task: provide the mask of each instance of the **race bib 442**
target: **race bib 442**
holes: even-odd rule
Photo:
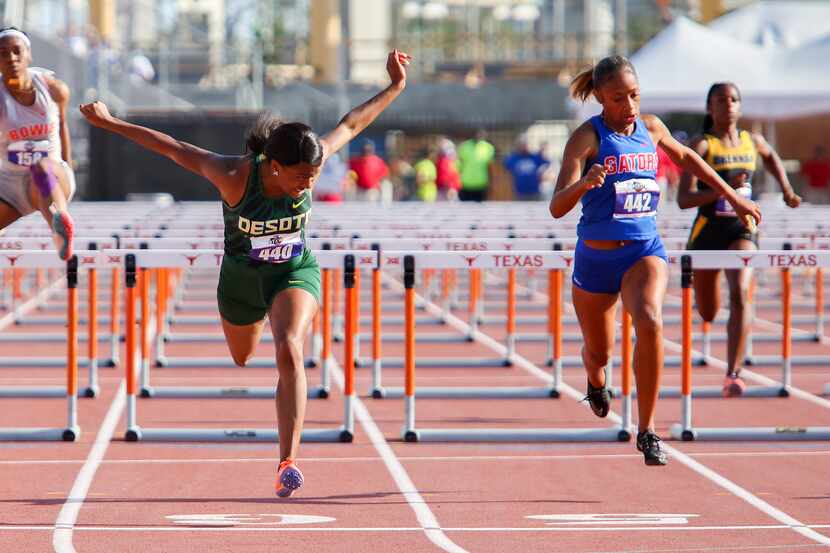
[[[647,217],[656,215],[660,194],[659,185],[652,179],[630,179],[615,183],[615,208],[613,216],[616,219]]]

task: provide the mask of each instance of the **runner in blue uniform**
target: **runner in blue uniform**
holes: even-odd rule
[[[638,396],[638,420],[637,449],[643,453],[646,465],[665,465],[667,460],[654,429],[654,416],[663,361],[662,304],[666,289],[668,272],[665,252],[655,224],[660,190],[654,179],[658,163],[656,149],[659,145],[674,162],[718,190],[734,208],[741,220],[748,216],[760,222],[760,211],[753,202],[736,194],[694,151],[676,141],[659,118],[652,115],[640,115],[640,89],[635,69],[625,57],[613,56],[601,60],[596,66],[581,73],[572,82],[571,91],[574,98],[584,101],[593,95],[602,106],[602,113],[583,123],[571,136],[566,146],[550,210],[554,218],[564,217],[581,199],[582,215],[578,225],[573,278],[573,302],[584,338],[582,356],[588,379],[586,399],[597,416],[606,417],[610,408],[610,394],[605,385],[605,369],[613,349],[617,298],[621,296],[624,308],[631,314],[637,338],[634,353],[634,366]]]

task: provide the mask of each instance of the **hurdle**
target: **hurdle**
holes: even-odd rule
[[[79,438],[81,430],[78,424],[77,410],[78,378],[77,349],[77,310],[78,257],[74,256],[65,263],[55,263],[58,259],[53,252],[30,252],[26,254],[20,253],[22,267],[26,262],[35,263],[40,267],[47,266],[57,267],[62,265],[66,267],[67,303],[67,325],[66,386],[62,388],[43,387],[35,388],[16,387],[0,389],[0,397],[67,397],[67,423],[65,427],[43,428],[0,428],[0,441],[75,441]]]
[[[502,256],[521,255],[531,255],[542,267],[566,269],[566,262],[562,255],[551,251],[537,252],[493,251],[470,262],[451,252],[432,252],[403,255],[404,263],[403,285],[405,292],[405,310],[407,339],[405,351],[406,364],[405,368],[404,425],[402,436],[406,442],[504,442],[527,441],[537,442],[550,441],[627,441],[631,439],[630,400],[630,376],[624,376],[623,381],[626,392],[623,396],[623,420],[621,425],[602,428],[549,429],[511,429],[489,428],[485,429],[467,428],[421,428],[416,426],[415,401],[418,394],[415,384],[415,355],[414,292],[416,258],[420,263],[437,267],[465,267],[460,263],[468,263],[473,268],[506,268],[500,262]],[[630,375],[630,346],[625,346],[623,354],[624,375]],[[549,392],[542,387],[543,394]],[[537,394],[540,389],[535,387]]]
[[[417,390],[417,397],[446,398],[558,398],[558,390],[538,387],[470,387],[422,387]],[[505,366],[505,359],[510,359],[516,351],[510,348],[510,337],[515,331],[515,324],[507,324],[506,356],[500,359],[468,360],[461,358],[436,359],[432,358],[416,362],[419,367],[465,368],[488,366]],[[463,257],[468,264],[470,258],[451,252],[418,252],[415,256],[421,259],[425,269],[448,271],[467,266],[456,263]],[[401,387],[382,387],[380,371],[381,363],[376,356],[373,375],[371,394],[374,399],[405,397],[406,391]],[[392,252],[379,256],[390,265],[398,265],[403,252]],[[383,366],[406,367],[406,359],[402,363],[397,359],[382,359]],[[477,277],[471,276],[471,298],[477,299]],[[512,294],[515,298],[515,267],[507,268],[508,280],[513,273]],[[410,334],[407,328],[404,341],[413,340],[417,343],[417,334]],[[468,313],[475,313],[475,301],[468,306]],[[465,341],[472,341],[471,334],[462,335]],[[471,270],[480,272],[482,268],[472,267]],[[474,322],[474,318],[469,318],[468,326]],[[376,275],[378,283],[378,297],[380,276]],[[509,313],[514,311],[509,309],[508,322],[512,318]],[[375,330],[380,331],[380,326],[378,322]],[[379,355],[379,345],[375,355]],[[447,297],[444,292],[441,297]]]
[[[161,428],[140,426],[137,417],[137,402],[138,388],[136,368],[135,304],[136,272],[137,267],[218,267],[221,263],[221,251],[204,251],[195,255],[174,250],[138,250],[125,255],[125,273],[127,292],[126,302],[127,346],[126,376],[127,382],[127,426],[124,440],[131,442],[143,441],[156,442],[279,442],[278,430],[270,429],[232,428]],[[353,404],[355,400],[354,371],[354,316],[346,317],[345,366],[346,375],[344,395],[344,423],[340,428],[306,429],[302,431],[301,442],[352,442],[354,434]],[[329,268],[342,259],[347,312],[354,313],[356,309],[354,287],[354,275],[356,271],[355,256],[348,252],[330,252],[331,255],[318,260]],[[322,361],[325,366],[331,357],[325,357]]]
[[[19,237],[17,238],[0,238],[0,250],[11,250],[8,254],[13,255],[13,250],[32,250],[45,251],[53,248],[52,237],[41,238],[33,237]],[[0,336],[0,341],[60,342],[65,341],[65,333],[49,333],[27,334],[17,333],[13,336]],[[84,239],[87,250],[104,249],[111,249],[117,246],[117,236],[107,237],[100,236]],[[40,318],[36,321],[30,321],[40,324],[63,324],[66,320],[62,317],[51,317],[47,318]],[[18,326],[30,323],[20,313],[15,322]],[[62,310],[58,307],[52,308],[47,305],[40,305],[38,311]],[[98,342],[105,342],[111,339],[108,335],[98,335]],[[117,359],[117,349],[118,339],[116,331],[116,338],[113,349]],[[87,324],[89,319],[79,317],[79,324]],[[40,272],[44,267],[37,267],[36,278],[40,279]],[[110,298],[117,300],[117,294],[110,294]],[[114,366],[111,359],[107,361],[107,366]],[[7,293],[12,291],[12,287],[6,287]],[[79,336],[79,340],[83,341],[87,337]],[[98,320],[103,322],[103,318]]]
[[[821,267],[815,267],[815,301],[810,305],[814,311],[813,315],[798,317],[792,314],[791,310],[794,305],[790,297],[788,299],[790,311],[788,315],[788,322],[790,335],[789,342],[814,342],[819,343],[823,340],[824,326],[823,272]],[[774,355],[758,355],[753,353],[753,341],[777,341],[781,339],[776,335],[763,335],[759,337],[750,331],[747,337],[745,361],[746,366],[776,366],[785,362],[784,356]],[[790,355],[786,361],[793,366],[830,365],[830,355]],[[805,331],[791,328],[793,323],[812,323],[816,326],[814,332]],[[710,357],[709,345],[706,341],[706,333],[704,333],[703,350],[703,361]],[[782,249],[787,252],[787,256],[793,255],[791,242],[784,242]],[[786,295],[783,290],[784,282],[782,273],[782,299]],[[754,310],[756,304],[751,301],[750,308]],[[753,311],[751,316],[755,319]]]
[[[433,357],[419,360],[417,365],[422,368],[457,368],[508,367],[512,363],[509,358],[476,358],[472,359],[440,358]],[[374,357],[359,360],[358,366],[393,368],[405,368],[405,358],[397,357],[390,357],[378,358]],[[381,252],[377,254],[381,266],[400,266],[402,257],[400,252]],[[472,277],[470,285],[473,291],[469,305],[470,321],[473,322],[477,299],[477,291],[476,277]],[[468,335],[457,338],[432,338],[427,340],[434,343],[445,342],[467,342],[472,340],[473,330]],[[381,375],[373,369],[374,379],[372,395],[384,396],[383,388],[379,384]],[[418,324],[439,324],[444,324],[443,317],[427,316],[416,320]],[[377,305],[381,303],[381,296],[378,288],[378,294],[373,294],[373,312],[380,316]],[[366,319],[360,319],[361,323],[365,321],[370,323],[380,332],[380,324],[375,322],[374,315]],[[406,323],[406,319],[393,318],[389,317],[382,320],[394,324]],[[425,255],[443,252],[418,252]],[[381,278],[379,274],[372,278]],[[373,351],[380,351],[373,347]]]
[[[23,237],[7,238],[4,233],[0,238],[0,252],[7,256],[10,264],[7,268],[0,270],[0,281],[3,285],[0,297],[0,307],[14,313],[14,321],[17,325],[24,315],[17,304],[18,300],[22,299],[25,280],[22,267],[15,266],[16,252],[26,250],[44,251],[53,247],[52,237]],[[30,289],[40,290],[43,286],[43,267],[33,267],[33,282],[28,285]],[[53,341],[63,342],[66,338],[65,333]],[[43,302],[38,302],[37,309],[43,309]],[[6,336],[0,336],[0,341],[6,341]]]
[[[171,358],[165,355],[165,345],[169,343],[226,343],[223,333],[173,333],[170,328],[177,323],[216,326],[216,316],[178,316],[173,314],[182,303],[186,281],[176,288],[170,285],[170,276],[166,268],[159,268],[156,279],[157,285],[163,287],[163,293],[157,292],[156,308],[158,333],[156,338],[154,366],[158,368],[166,367],[173,368],[234,368],[236,365],[226,357],[203,357]],[[210,246],[212,250],[222,249],[222,241],[196,238],[190,239],[169,239],[159,238],[144,240],[125,240],[125,244],[151,250],[155,247],[161,249],[171,246],[181,247],[184,243],[195,251],[201,247]],[[317,333],[312,333],[312,353],[310,358],[306,359],[306,368],[318,367],[320,351],[320,342]],[[273,368],[274,360],[267,358],[254,358],[245,365],[252,368]],[[260,341],[273,342],[273,337],[266,332]],[[213,303],[215,307],[215,294],[212,294]]]
[[[795,427],[791,426],[769,427],[695,427],[692,422],[691,317],[692,256],[686,254],[681,257],[681,284],[683,291],[683,326],[682,355],[683,359],[682,380],[681,423],[672,426],[671,433],[674,438],[686,441],[758,440],[769,441],[830,440],[830,427]],[[790,268],[786,262],[781,266],[780,259],[788,257],[790,250],[779,252],[763,251],[753,255],[743,265],[734,253],[726,252],[708,252],[704,255],[695,255],[696,265],[711,268],[773,267],[781,269],[784,330],[782,337],[782,375],[780,387],[771,387],[776,396],[788,397],[791,384],[791,366],[789,362],[791,347],[790,316],[791,279]],[[807,259],[819,266],[830,266],[830,251],[807,251],[804,255],[812,256]]]
[[[742,397],[754,398],[765,397],[788,397],[787,389],[791,378],[792,357],[789,352],[786,340],[779,339],[782,344],[782,352],[786,351],[786,355],[778,356],[770,355],[761,357],[768,366],[780,365],[782,369],[780,385],[764,386],[750,386],[743,392]],[[697,262],[698,268],[715,269],[720,264],[728,264],[727,268],[740,268],[733,265],[739,261],[739,256],[729,252],[710,252],[668,251],[670,260],[681,259],[681,280],[683,272],[683,258],[689,258],[689,263]],[[722,398],[722,388],[715,386],[698,386],[691,389],[691,396],[695,398]],[[683,398],[682,387],[662,386],[659,392],[659,398]],[[782,269],[782,287],[785,291],[783,295],[785,312],[791,315],[791,306],[788,302],[790,286]],[[702,361],[712,357],[710,352],[704,351],[701,356],[690,356],[692,364],[698,366],[707,366]],[[824,356],[800,356],[799,364],[809,365],[811,359],[815,359],[814,363],[820,363]],[[665,366],[673,365],[674,356],[666,356]],[[774,252],[757,250],[756,253],[774,255],[780,252]],[[691,332],[691,325],[689,333],[690,344],[694,342],[695,334]],[[681,317],[681,327],[687,323],[685,312]],[[612,394],[619,393],[619,388],[611,388]],[[681,353],[680,366],[682,371],[684,361]],[[756,267],[767,267],[756,261]],[[632,393],[635,398],[637,393],[635,388]]]
[[[372,344],[372,357],[361,363],[372,365],[372,380],[370,394],[374,399],[403,397],[403,388],[399,387],[385,388],[382,384],[382,367],[393,368],[404,368],[405,360],[401,358],[381,358],[381,343],[385,341],[404,342],[409,339],[406,333],[401,334],[383,335],[381,329],[382,322],[381,311],[382,298],[381,287],[381,263],[384,258],[378,244],[372,244],[373,249],[377,256],[379,267],[372,269],[372,332],[370,337]],[[420,367],[444,368],[453,367],[500,367],[507,366],[507,359],[479,359],[469,360],[430,358],[418,362]],[[470,335],[435,333],[428,333],[421,341],[417,335],[414,340],[429,343],[463,343],[473,341]],[[449,289],[447,268],[442,275],[442,297],[447,297]],[[401,261],[396,251],[385,258],[388,265],[397,265]],[[423,388],[421,393],[429,395],[442,392]],[[475,301],[470,306],[470,313],[474,312]],[[475,281],[471,280],[471,286],[475,291]],[[428,275],[429,268],[422,273]],[[431,397],[446,397],[441,395]],[[423,287],[428,288],[428,283]]]
[[[815,286],[816,294],[815,301],[811,304],[814,308],[814,316],[797,317],[790,314],[790,323],[815,323],[815,331],[811,333],[807,331],[793,329],[796,333],[790,337],[793,342],[812,342],[821,343],[824,331],[823,270],[817,266],[815,277]],[[746,337],[745,365],[750,366],[774,366],[782,362],[782,358],[779,356],[753,355],[753,342],[780,342],[780,336],[776,334],[757,334],[753,332],[751,324]],[[697,335],[693,335],[693,341],[700,339],[702,357],[697,360],[697,365],[706,366],[711,356],[711,342],[716,341],[727,341],[726,334],[711,335],[711,324],[704,321],[701,325],[701,332]],[[830,363],[830,356],[803,356],[793,355],[789,361],[794,365],[809,365]],[[750,283],[748,298],[749,318],[755,320],[755,281],[754,276]],[[788,242],[784,242],[782,250],[790,250],[792,245]],[[790,306],[794,307],[791,301]]]
[[[87,386],[80,391],[83,397],[96,397],[99,391],[98,382],[98,365],[97,352],[98,340],[96,324],[87,324],[88,333],[86,339],[89,351],[87,358],[79,359],[76,354],[73,362],[78,366],[87,368],[88,381]],[[66,267],[66,262],[61,261],[54,252],[40,250],[36,251],[20,250],[11,257],[7,256],[0,260],[0,268],[6,263],[13,263],[19,268],[53,269]],[[58,368],[65,367],[67,362],[65,358],[55,357],[15,356],[4,356],[0,363],[0,367],[39,368]],[[12,387],[0,392],[0,397],[63,397],[65,388],[18,388]],[[88,283],[91,290],[97,288],[97,275],[95,265],[95,243],[89,243],[91,250],[78,250],[77,254],[87,267]],[[90,294],[87,299],[89,320],[95,321],[97,316],[97,303],[95,294]],[[39,295],[35,302],[39,305],[54,294],[54,287],[50,287],[45,294]],[[74,294],[74,301],[78,303],[77,286],[77,267],[75,273],[74,291],[67,288],[67,296]],[[21,342],[38,342],[35,335],[23,334]],[[80,321],[76,311],[74,318],[76,344],[78,340],[77,327]],[[6,342],[13,342],[17,332],[6,335]],[[64,325],[69,325],[69,316],[65,315],[61,320]],[[65,333],[63,340],[67,341]]]
[[[177,324],[216,326],[218,320],[216,315],[204,316],[182,316],[171,313],[166,302],[170,300],[168,295],[168,299],[157,299],[157,311],[163,309],[161,318],[163,325],[163,329],[156,338],[154,367],[159,368],[232,368],[236,367],[235,363],[225,356],[211,357],[171,357],[166,354],[166,345],[173,343],[225,343],[225,337],[221,332],[205,333],[180,333],[174,332],[170,329]],[[275,361],[270,358],[253,358],[245,366],[252,368],[273,368]],[[318,356],[312,347],[312,356],[305,360],[306,368],[316,367],[318,362]],[[267,332],[260,339],[264,342],[272,342],[273,338]],[[164,305],[158,305],[162,301]]]
[[[118,336],[117,325],[113,334],[99,336],[97,326],[99,319],[97,313],[97,269],[91,264],[88,268],[88,281],[89,291],[87,295],[88,314],[86,318],[78,318],[78,323],[87,325],[88,334],[84,338],[88,344],[88,356],[77,360],[78,366],[88,368],[88,386],[82,391],[86,397],[93,397],[98,394],[97,373],[99,365],[112,367],[117,364],[118,352]],[[57,357],[37,357],[31,356],[19,357],[5,356],[0,361],[0,367],[54,368],[65,366],[65,360]],[[16,333],[0,336],[0,342],[65,342],[65,334],[57,332],[44,334]],[[36,253],[49,253],[56,257],[55,252],[46,252],[43,248],[39,251],[19,250],[13,254],[4,254],[7,262],[16,268],[22,268],[18,256],[32,256]],[[90,262],[97,260],[95,253],[100,244],[95,241],[88,241],[86,250],[78,250],[77,254],[89,258]],[[98,359],[98,342],[110,340],[110,359]],[[36,321],[62,325],[66,324],[65,314],[63,317],[45,318]],[[27,323],[20,311],[15,308],[15,324],[19,325]],[[23,245],[38,244],[38,240],[28,239],[20,239]],[[114,312],[117,295],[112,293],[111,317]],[[39,270],[46,268],[55,268],[50,265],[31,266]],[[111,246],[114,242],[105,240],[102,246]],[[30,259],[41,259],[35,256]]]
[[[402,342],[406,340],[406,333],[381,333],[382,322],[402,324],[406,321],[401,317],[389,317],[383,316],[384,312],[397,311],[397,308],[384,308],[382,297],[382,287],[380,269],[372,269],[372,295],[370,306],[372,313],[371,317],[361,317],[360,322],[364,324],[371,324],[373,330],[371,335],[362,335],[358,338],[363,342],[371,342],[373,351],[371,359],[362,361],[366,363],[371,362],[373,367],[380,365],[380,342]],[[459,343],[472,341],[469,336],[450,334],[443,332],[434,332],[430,333],[423,333],[415,338],[417,342],[436,344]],[[447,299],[449,295],[451,287],[450,283],[452,279],[448,269],[444,269],[441,276],[442,298]],[[417,319],[420,324],[445,324],[444,317],[422,316]],[[373,242],[370,247],[379,257],[381,254],[380,242]],[[373,368],[375,376],[373,388],[378,389],[380,385],[379,373]],[[423,273],[426,279],[428,273]]]
[[[142,347],[143,369],[148,371],[141,376],[140,396],[144,398],[225,398],[229,399],[250,398],[276,398],[276,387],[213,387],[151,386],[149,379],[149,363]],[[325,330],[330,323],[330,291],[331,281],[330,274],[333,269],[341,266],[346,255],[351,255],[348,251],[323,250],[317,253],[316,257],[321,268],[322,290],[322,310],[325,321],[323,325]],[[312,399],[325,399],[329,397],[330,389],[330,378],[328,364],[321,361],[321,384],[308,389],[307,398]],[[164,312],[165,307],[164,302],[167,295],[166,284],[162,285],[156,292],[157,315]],[[329,355],[331,335],[329,327],[321,343],[321,349],[325,350],[321,355],[321,359]],[[139,286],[142,298],[142,305],[144,305],[145,290],[143,286]],[[276,369],[276,361],[272,359],[268,368]],[[162,275],[167,271],[163,268],[158,268]],[[156,282],[165,282],[166,278],[162,277]],[[232,362],[230,366],[237,367]],[[329,344],[324,343],[328,338]],[[214,362],[210,366],[217,366]],[[245,367],[252,367],[250,363]]]

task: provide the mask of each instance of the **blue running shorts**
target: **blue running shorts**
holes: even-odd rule
[[[634,241],[618,248],[609,250],[592,248],[584,244],[582,240],[578,240],[575,251],[574,268],[572,278],[573,284],[588,292],[595,293],[615,294],[620,292],[623,276],[639,259],[649,256],[657,256],[667,262],[667,254],[659,235],[651,239]]]

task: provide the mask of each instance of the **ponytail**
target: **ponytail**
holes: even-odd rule
[[[594,84],[593,77],[594,67],[591,67],[581,72],[571,81],[570,88],[570,93],[572,98],[584,102],[594,93]]]
[[[256,156],[263,154],[269,137],[275,129],[281,125],[281,121],[276,117],[269,114],[262,114],[256,121],[246,135],[246,153],[250,153]]]
[[[630,71],[636,78],[637,74],[633,66],[629,60],[623,56],[617,55],[604,58],[594,66],[579,73],[572,81],[570,87],[571,96],[575,99],[585,102],[597,89],[608,81],[617,73],[621,71]]]

